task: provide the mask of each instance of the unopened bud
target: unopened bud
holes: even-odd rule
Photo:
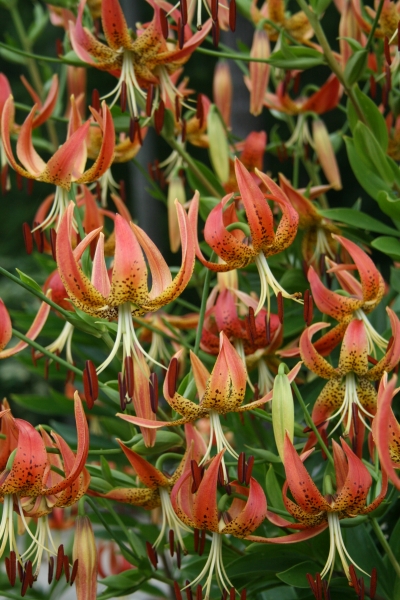
[[[97,552],[93,530],[89,517],[85,516],[78,516],[75,525],[75,533],[73,549],[73,562],[79,558],[77,574],[75,582],[77,598],[79,600],[95,600],[97,593]]]
[[[167,205],[168,207],[168,224],[170,248],[173,253],[178,251],[181,244],[181,236],[180,236],[178,219],[177,210],[175,206],[175,199],[182,205],[186,203],[186,196],[183,181],[179,175],[173,175],[169,181]]]
[[[250,98],[250,113],[255,116],[261,114],[263,107],[264,98],[268,83],[270,70],[270,64],[259,62],[250,62],[250,81],[251,85]],[[256,58],[269,58],[270,54],[270,47],[268,35],[264,30],[256,30],[254,34],[252,47],[251,50],[251,57]]]
[[[284,445],[285,433],[287,433],[291,441],[293,441],[294,429],[294,405],[291,387],[288,376],[284,372],[284,366],[282,363],[279,367],[278,373],[274,380],[272,404],[272,419],[275,441],[280,458],[284,463]]]
[[[230,127],[231,106],[232,102],[233,90],[232,82],[229,65],[226,61],[218,61],[214,71],[213,90],[213,95],[214,101],[220,112],[222,118],[226,126]]]
[[[209,140],[209,149],[210,159],[215,172],[222,183],[228,181],[229,177],[229,152],[226,131],[217,107],[213,104],[210,108],[207,119],[207,128]]]
[[[326,177],[331,185],[336,190],[342,189],[342,183],[335,155],[329,135],[325,125],[323,121],[319,119],[313,121],[312,129],[313,131],[313,138],[318,159]]]

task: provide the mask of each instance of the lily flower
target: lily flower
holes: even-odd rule
[[[10,317],[4,302],[0,299],[0,360],[13,356],[27,347],[28,343],[21,340],[14,346],[10,348],[6,348],[7,345],[12,337],[12,325]],[[46,322],[50,310],[50,306],[46,302],[42,302],[35,318],[31,326],[25,335],[31,340],[35,340],[40,333]],[[52,298],[52,291],[48,290],[46,294],[48,298]]]
[[[121,487],[113,489],[106,493],[95,492],[91,491],[91,494],[124,503],[143,507],[146,511],[161,507],[162,513],[162,522],[160,534],[152,547],[156,549],[161,544],[167,531],[172,531],[181,548],[185,551],[185,547],[182,536],[192,530],[178,518],[172,507],[170,495],[173,487],[183,473],[190,472],[191,459],[199,462],[205,452],[206,447],[202,437],[192,425],[186,424],[185,430],[187,449],[173,475],[167,475],[154,466],[124,444],[121,440],[117,440],[126,457],[133,468],[140,482],[145,487]]]
[[[389,382],[386,372],[380,382],[377,399],[377,411],[372,426],[372,431],[382,468],[387,474],[390,479],[397,489],[400,489],[400,480],[394,469],[400,469],[400,426],[395,416],[391,407],[393,398],[398,392],[400,388],[396,388],[397,376],[394,374]]]
[[[237,537],[246,539],[263,521],[267,513],[267,502],[261,486],[252,476],[247,487],[237,481],[233,481],[229,483],[233,492],[247,499],[236,497],[228,510],[220,514],[217,503],[217,486],[223,455],[225,450],[221,450],[210,462],[196,491],[192,496],[193,477],[191,471],[183,474],[177,482],[172,491],[171,502],[179,518],[187,525],[193,528],[212,532],[212,539],[207,561],[202,571],[189,585],[194,587],[206,577],[205,592],[205,599],[209,600],[214,570],[217,575],[217,581],[221,591],[225,590],[228,594],[235,588],[230,581],[223,564],[222,549],[222,540],[224,535],[233,535]]]
[[[73,48],[81,60],[100,70],[107,71],[118,78],[117,86],[103,98],[113,96],[112,107],[118,99],[124,87],[130,112],[133,117],[138,118],[140,112],[136,97],[141,98],[141,104],[146,103],[147,93],[143,90],[156,85],[157,93],[154,105],[158,104],[160,96],[159,87],[161,88],[161,97],[181,95],[172,83],[169,76],[188,60],[191,54],[209,33],[211,26],[211,19],[193,37],[188,26],[184,28],[184,42],[182,48],[170,49],[163,35],[160,13],[161,9],[156,3],[151,3],[154,9],[154,18],[146,28],[139,31],[136,39],[132,38],[118,0],[102,0],[101,13],[103,29],[107,45],[97,40],[81,23],[86,0],[81,0],[76,23],[70,22],[70,37]],[[173,8],[171,14],[177,12]]]
[[[370,323],[366,315],[378,305],[384,295],[385,285],[382,276],[369,256],[355,243],[341,236],[333,234],[332,237],[340,243],[354,261],[354,265],[337,265],[333,261],[329,262],[331,268],[329,272],[333,272],[337,278],[342,288],[349,295],[343,295],[332,291],[325,287],[320,277],[311,265],[308,271],[308,277],[314,302],[321,312],[339,321],[338,325],[325,335],[323,340],[319,340],[319,350],[324,342],[331,350],[342,338],[349,322],[354,318],[362,320],[366,327],[370,354],[375,354],[375,344],[385,352],[387,341],[377,333]],[[358,270],[360,278],[360,282],[349,272],[350,268]]]
[[[181,294],[189,281],[194,267],[195,257],[193,237],[186,213],[181,205],[176,204],[182,241],[182,265],[174,280],[161,253],[143,230],[119,215],[115,216],[115,259],[110,282],[104,257],[104,235],[100,233],[94,258],[91,281],[82,271],[71,247],[71,238],[74,204],[71,202],[60,224],[56,243],[57,260],[60,276],[70,299],[76,307],[90,315],[110,320],[118,318],[118,329],[115,344],[109,356],[96,371],[99,373],[104,370],[115,356],[122,340],[123,345],[124,361],[133,354],[134,358],[138,347],[149,358],[148,354],[141,348],[133,326],[131,315],[138,316],[155,311],[172,301]],[[148,259],[152,280],[152,289],[148,290],[148,270],[145,262],[144,253]],[[79,247],[82,253],[94,237],[86,236]]]
[[[268,511],[267,518],[277,526],[299,530],[298,532],[274,538],[267,538],[259,536],[250,536],[249,539],[254,542],[283,544],[300,542],[312,538],[329,527],[330,547],[328,558],[321,573],[322,578],[333,571],[337,552],[340,558],[344,572],[349,582],[351,582],[349,562],[365,573],[352,559],[346,549],[341,532],[340,520],[370,513],[378,507],[385,497],[387,490],[387,477],[383,473],[381,492],[371,503],[367,505],[367,497],[372,484],[372,479],[367,468],[342,439],[340,446],[336,441],[332,440],[335,469],[336,491],[334,495],[330,478],[325,478],[326,495],[321,494],[301,461],[308,457],[311,452],[307,452],[300,458],[287,434],[284,449],[285,460],[284,465],[287,479],[282,492],[286,510],[297,520],[296,524]],[[289,488],[294,500],[290,499],[287,494]]]
[[[10,133],[14,119],[14,103],[11,95],[4,105],[2,117],[2,132],[4,148],[8,160],[13,169],[24,177],[57,185],[53,207],[41,227],[49,225],[62,215],[68,203],[68,191],[73,183],[89,183],[98,179],[108,169],[112,162],[114,154],[114,140],[115,136],[112,115],[104,102],[101,121],[97,112],[93,110],[93,115],[103,132],[102,144],[98,157],[92,166],[85,171],[86,157],[86,139],[90,125],[90,119],[81,126],[79,114],[75,105],[71,117],[68,139],[55,153],[46,164],[34,148],[32,141],[32,129],[36,106],[31,111],[21,127],[18,137],[16,151],[22,166],[15,160],[10,141]]]
[[[205,259],[197,242],[196,246],[196,254],[203,265],[214,271],[226,271],[244,267],[254,261],[260,276],[261,288],[260,299],[255,314],[259,313],[267,298],[269,315],[270,311],[270,286],[276,295],[280,292],[284,298],[292,298],[301,304],[300,293],[290,294],[284,290],[275,278],[267,262],[267,257],[280,253],[292,243],[297,233],[298,215],[281,189],[273,180],[256,169],[255,172],[270,193],[264,194],[255,183],[251,175],[237,158],[235,164],[236,177],[248,220],[248,225],[238,222],[233,204],[224,210],[233,195],[226,195],[218,205],[212,209],[205,223],[204,236],[211,249],[225,262],[213,263]],[[271,200],[280,206],[283,214],[280,222],[275,232],[273,216],[267,200]],[[197,232],[197,220],[199,197],[195,194],[189,213],[193,230]],[[251,245],[246,241],[251,235]],[[243,229],[245,228],[248,232],[247,237]],[[234,228],[237,222],[238,228]]]
[[[383,358],[368,370],[368,343],[366,326],[362,320],[354,319],[349,323],[343,338],[338,367],[335,368],[319,354],[312,342],[313,335],[328,325],[324,323],[316,323],[305,330],[300,339],[300,353],[305,366],[320,377],[329,380],[321,392],[313,408],[312,419],[316,425],[326,422],[324,428],[328,427],[328,422],[337,417],[341,417],[332,432],[343,422],[344,426],[344,435],[349,435],[354,407],[362,423],[368,427],[364,418],[373,419],[376,411],[377,401],[377,393],[372,382],[380,380],[385,371],[390,372],[398,363],[400,359],[400,321],[396,315],[391,309],[387,308],[388,315],[391,323],[393,338],[393,342],[387,349]],[[309,440],[307,448],[313,445]],[[313,443],[316,438],[312,435]]]
[[[158,428],[166,426],[176,426],[192,422],[207,416],[210,420],[210,435],[208,447],[201,464],[208,460],[215,439],[218,453],[225,448],[231,456],[237,459],[238,455],[227,440],[222,428],[219,416],[233,412],[241,413],[261,406],[272,399],[272,392],[259,399],[243,405],[246,388],[246,370],[242,360],[224,333],[220,332],[220,350],[214,367],[211,374],[192,351],[190,357],[195,383],[200,399],[199,405],[183,396],[176,391],[177,362],[182,353],[182,349],[172,359],[164,381],[163,393],[165,398],[172,409],[181,414],[182,418],[172,421],[153,421],[130,415],[117,414],[123,419],[136,425],[151,428]],[[289,377],[292,382],[301,367],[301,361],[290,373]],[[223,461],[224,476],[226,480],[226,469]]]
[[[89,443],[88,427],[80,398],[76,391],[74,401],[78,443],[77,454],[73,453],[62,437],[54,432],[49,435],[43,428],[35,429],[29,422],[11,417],[9,409],[3,410],[0,414],[0,419],[6,419],[7,437],[9,432],[15,442],[15,448],[10,454],[7,462],[0,476],[0,500],[3,504],[3,511],[0,526],[0,557],[4,552],[8,542],[11,561],[17,561],[28,574],[28,563],[33,582],[38,576],[44,551],[51,561],[53,556],[57,556],[57,549],[52,538],[46,517],[54,507],[67,507],[77,502],[86,491],[89,485],[89,476],[85,468]],[[32,541],[29,547],[22,553],[18,551],[13,523],[13,514],[16,510],[20,519]],[[37,518],[36,532],[32,532],[26,517]],[[59,453],[47,454],[47,446]],[[10,450],[9,441],[1,440]],[[32,569],[36,564],[36,570],[32,575]]]
[[[267,33],[271,41],[277,41],[280,34],[280,27],[286,31],[293,37],[301,43],[304,43],[312,37],[314,33],[307,17],[302,10],[288,17],[286,11],[284,0],[265,0],[260,9],[257,8],[258,0],[252,0],[250,10],[250,14],[255,26],[263,20],[263,26]],[[273,24],[280,26],[276,29]]]

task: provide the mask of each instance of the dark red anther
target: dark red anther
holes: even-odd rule
[[[323,581],[322,583],[324,598],[324,600],[331,600],[331,597],[327,581]]]
[[[244,483],[245,479],[245,454],[246,453],[242,452],[239,454],[238,461],[238,466],[237,470],[238,474],[238,480],[240,483]]]
[[[385,83],[382,88],[382,104],[384,107],[385,108],[387,107],[388,97],[387,85]]]
[[[194,550],[197,554],[198,551],[199,543],[199,537],[200,533],[199,529],[194,529]]]
[[[295,96],[297,96],[300,90],[301,77],[301,73],[299,72],[298,71],[294,77],[293,92]]]
[[[180,6],[181,18],[182,24],[183,26],[187,24],[188,16],[187,4],[187,0],[180,0]]]
[[[247,594],[247,592],[245,588],[241,591],[240,598],[240,600],[246,600]]]
[[[185,590],[186,594],[187,600],[193,600],[192,589],[191,591],[190,582],[189,580],[186,580],[185,585],[188,586]]]
[[[307,573],[306,576],[307,580],[312,591],[316,599],[316,587],[313,576],[309,573]]]
[[[211,0],[211,16],[213,21],[217,21],[218,19],[218,4],[219,4],[218,0]]]
[[[266,345],[269,345],[271,341],[270,323],[270,319],[268,313],[265,317],[265,322],[266,340]]]
[[[24,575],[23,567],[22,566],[20,562],[18,560],[17,564],[18,574],[20,582],[22,582]]]
[[[173,357],[170,362],[167,374],[167,383],[168,393],[171,398],[175,395],[176,391],[177,384],[178,370],[178,361],[176,357]]]
[[[62,42],[60,38],[57,38],[56,41],[56,53],[58,57],[62,56],[63,54],[63,46]]]
[[[32,195],[33,191],[34,183],[34,179],[28,179],[27,186],[27,195],[30,196]]]
[[[364,600],[365,598],[365,587],[364,578],[361,577],[358,581],[359,582],[360,590],[359,596],[359,600]]]
[[[385,75],[387,91],[388,94],[391,90],[392,85],[391,84],[391,71],[389,65],[385,65]]]
[[[307,325],[308,316],[308,302],[310,294],[310,293],[309,289],[306,289],[304,293],[304,297],[303,314],[304,321],[305,321]]]
[[[120,371],[118,374],[118,387],[120,399],[120,403],[121,411],[125,411],[127,403],[126,400],[126,388],[125,379]]]
[[[316,587],[318,598],[318,600],[320,599],[322,600],[322,581],[320,573],[318,573],[317,572],[315,582],[316,580]]]
[[[355,570],[354,566],[351,564],[349,567],[349,572],[351,580],[351,583],[354,588],[355,591],[358,595],[360,592],[360,588],[359,583]]]
[[[284,309],[282,292],[278,292],[277,297],[278,313],[278,317],[281,324],[283,324],[284,313]]]
[[[177,568],[180,569],[181,567],[181,547],[179,543],[176,543],[176,556]]]
[[[372,99],[375,99],[376,95],[376,83],[375,78],[371,73],[370,78],[370,95]]]
[[[186,140],[186,121],[183,117],[181,120],[181,140],[183,144]]]
[[[201,584],[199,584],[197,585],[196,594],[196,600],[202,600],[202,588]]]
[[[182,596],[179,585],[175,580],[174,583],[174,589],[176,600],[182,600]]]
[[[135,117],[136,129],[136,131],[138,139],[140,146],[143,146],[143,141],[141,129],[140,122],[138,117]]]
[[[180,98],[177,94],[175,97],[175,117],[176,121],[179,121],[181,114]]]
[[[229,600],[235,600],[236,592],[234,587],[231,587],[230,589],[229,596]]]
[[[179,49],[182,49],[184,45],[185,41],[185,28],[180,18],[179,17],[177,23],[178,41]]]
[[[255,323],[254,309],[251,307],[249,307],[248,321],[252,340],[254,344],[254,342],[257,336],[256,321]]]
[[[7,573],[9,580],[11,586],[14,587],[16,580],[16,572],[17,566],[16,555],[15,551],[11,551],[10,553],[9,562],[9,570],[7,570]]]
[[[132,356],[126,356],[124,361],[125,375],[125,381],[126,393],[129,399],[132,399],[134,394],[134,368]]]
[[[385,36],[384,39],[384,53],[387,64],[390,66],[392,62],[390,52],[389,40],[387,36]]]
[[[229,6],[229,26],[232,32],[234,32],[236,28],[236,16],[237,12],[236,7],[236,0],[231,0]]]
[[[7,162],[2,168],[1,171],[1,190],[3,195],[4,195],[8,192],[7,191],[8,171],[9,167]]]
[[[304,155],[304,159],[307,160],[310,158],[310,146],[307,142],[303,144]]]
[[[58,549],[57,556],[56,569],[55,578],[57,582],[60,579],[62,572],[64,564],[64,549],[62,544],[61,544]]]
[[[165,39],[169,38],[168,37],[168,23],[167,16],[165,11],[161,9],[159,15],[160,13],[160,21],[162,34]]]
[[[152,111],[153,100],[154,94],[154,89],[153,85],[150,85],[147,91],[146,102],[146,116],[150,118]]]
[[[323,278],[326,273],[326,269],[325,254],[323,253],[321,253],[319,263],[319,267],[321,278]]]
[[[48,380],[49,370],[49,360],[50,359],[46,358],[44,364],[44,379],[47,380]]]
[[[5,557],[5,564],[7,576],[11,584],[10,574],[11,576],[10,565],[10,559],[9,557]]]
[[[101,107],[100,102],[100,96],[99,92],[95,87],[92,92],[92,107],[98,112],[99,112]]]
[[[172,529],[170,529],[169,534],[169,542],[170,554],[172,558],[174,555],[174,530]]]
[[[369,595],[371,600],[374,600],[376,592],[377,584],[377,571],[376,567],[374,567],[371,572],[370,584],[370,588]]]
[[[43,231],[39,228],[37,228],[41,225],[40,222],[34,221],[33,223],[33,227],[34,231],[32,232],[33,238],[37,247],[38,252],[42,254],[44,247],[44,236]]]
[[[221,464],[219,465],[218,474],[218,483],[220,486],[224,486],[225,485],[224,474],[223,468]]]
[[[158,559],[157,554],[154,548],[151,544],[150,542],[146,541],[146,549],[149,560],[155,569],[157,569],[157,567]]]
[[[57,234],[55,229],[50,229],[50,241],[52,256],[54,261],[56,261],[57,260],[56,255],[56,244]]]
[[[51,584],[53,580],[54,570],[54,557],[50,557],[48,561],[48,582],[49,586]]]
[[[196,461],[192,459],[191,462],[191,470],[193,481],[191,489],[191,492],[194,493],[197,491],[202,479],[202,475],[201,470]]]
[[[313,302],[313,298],[311,294],[310,295],[308,299],[308,312],[307,323],[306,321],[307,326],[310,326],[313,320],[313,307],[314,303]]]
[[[64,568],[65,578],[68,584],[70,577],[70,573],[69,560],[67,555],[65,555],[64,558],[63,563],[64,561]]]
[[[218,21],[213,21],[212,24],[212,32],[213,46],[217,48],[219,44],[220,30]]]
[[[21,591],[20,593],[21,597],[24,597],[27,591],[29,583],[29,580],[27,576],[26,571],[23,571],[22,582],[21,587]]]
[[[201,556],[203,555],[205,546],[206,536],[206,530],[204,529],[202,530],[201,531],[200,542],[199,546],[198,555]]]
[[[164,123],[165,107],[163,100],[160,100],[158,108],[155,110],[154,115],[154,123],[155,129],[157,134],[160,134],[161,131]]]
[[[34,582],[33,570],[32,561],[28,560],[25,564],[24,566],[25,576],[27,579],[29,587],[32,588],[32,586]]]
[[[120,180],[119,185],[120,185],[119,192],[120,197],[125,204],[126,201],[126,193],[125,182],[124,180]]]
[[[221,597],[221,600],[227,600],[228,597],[228,593],[226,589],[224,589]]]
[[[125,81],[122,81],[120,91],[120,107],[123,114],[126,110],[127,98],[127,86]]]
[[[135,136],[136,130],[136,125],[135,121],[133,117],[130,118],[129,129],[129,138],[131,143],[134,143]]]
[[[33,249],[33,238],[29,224],[25,221],[22,226],[23,235],[25,247],[26,251],[28,255],[32,253]]]
[[[94,364],[89,359],[86,362],[85,368],[83,371],[83,379],[84,391],[87,405],[89,409],[93,408],[94,403],[98,396],[98,383],[96,371]]]
[[[76,559],[73,564],[73,565],[70,578],[70,586],[72,586],[76,578],[78,572],[79,560],[80,559]]]
[[[245,481],[246,485],[249,485],[251,477],[254,464],[254,456],[250,456],[246,464],[245,473]]]
[[[150,400],[151,408],[153,413],[156,414],[158,409],[158,402],[159,398],[158,389],[158,378],[156,373],[151,373],[150,377],[149,386],[150,396]]]
[[[199,127],[202,128],[204,121],[204,109],[202,99],[202,95],[198,94],[197,98],[196,113],[196,117],[198,118],[199,122]]]
[[[398,51],[400,51],[400,21],[398,22],[397,31],[397,43]]]

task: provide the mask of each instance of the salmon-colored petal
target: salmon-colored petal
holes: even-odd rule
[[[174,426],[183,425],[189,422],[191,420],[187,418],[178,419],[174,421],[159,421],[137,417],[132,415],[128,415],[121,413],[117,413],[116,416],[121,418],[126,421],[140,427],[146,427],[152,429],[156,429],[167,426],[167,427]],[[204,416],[202,413],[200,416]]]
[[[359,513],[361,509],[365,507],[368,493],[372,483],[372,478],[367,469],[362,462],[354,453],[346,443],[341,438],[341,444],[347,458],[348,466],[347,476],[343,484],[342,488],[336,496],[334,502],[334,510],[339,511],[344,510],[349,515],[355,515]],[[337,444],[333,439],[332,444]]]
[[[260,536],[248,536],[246,539],[249,541],[260,543],[267,543],[288,544],[300,542],[314,537],[329,527],[327,521],[326,523],[313,527],[308,528],[303,531],[294,533],[287,535],[279,537],[273,538],[267,538]]]
[[[217,501],[217,495],[218,473],[225,450],[221,450],[211,461],[202,479],[193,502],[193,514],[194,520],[198,529],[205,529],[219,533],[219,525]]]
[[[146,255],[152,276],[152,287],[149,296],[152,300],[153,299],[160,295],[172,282],[172,278],[170,270],[162,254],[154,243],[145,232],[144,230],[132,223],[131,226],[140,245],[143,249]]]
[[[103,133],[102,144],[97,158],[92,166],[76,179],[77,183],[90,183],[100,178],[110,167],[114,159],[115,141],[115,132],[113,120],[109,109],[103,100],[102,106],[103,114],[103,121],[104,125],[102,133]],[[95,110],[93,112],[94,116],[96,116]]]
[[[255,62],[250,62],[250,79],[251,83],[250,90],[250,113],[255,116],[259,115],[262,111],[265,92],[267,88],[269,79],[270,67],[269,63]],[[269,58],[270,54],[270,47],[268,35],[263,29],[256,29],[254,33],[251,51],[251,57],[256,58]]]
[[[143,485],[151,489],[156,489],[159,487],[165,487],[169,485],[170,481],[164,474],[135,452],[126,446],[122,441],[118,439],[118,442],[125,455],[132,466]]]
[[[85,143],[90,123],[87,120],[78,130],[74,132],[60,148],[56,152],[48,162],[46,167],[40,177],[41,180],[61,187],[70,190],[71,182],[77,180],[80,174],[76,170],[76,163],[80,158],[80,146]]]
[[[140,417],[151,420],[155,420],[156,416],[151,407],[150,390],[150,369],[142,353],[137,348],[136,353],[136,357],[133,361],[133,376],[134,380],[133,399],[134,408],[137,416]],[[141,431],[146,448],[154,446],[156,439],[156,432],[152,429],[146,427],[142,427]]]
[[[196,387],[200,399],[202,398],[206,390],[207,382],[210,377],[210,373],[204,365],[196,355],[190,350],[190,358],[193,375],[195,382]]]
[[[6,346],[10,340],[12,336],[12,325],[10,317],[4,302],[0,298],[0,355],[1,357],[1,352]]]
[[[7,100],[11,95],[12,97],[12,91],[8,80],[6,76],[2,73],[0,73],[0,120],[1,118],[4,106]]]
[[[332,74],[324,85],[316,92],[309,97],[306,102],[303,103],[301,108],[302,112],[306,112],[310,111],[318,114],[322,114],[336,107],[339,101],[341,93],[341,85],[336,76]]]
[[[378,380],[383,375],[384,371],[389,372],[394,369],[399,362],[400,358],[400,323],[399,319],[394,311],[388,307],[386,309],[390,320],[392,332],[393,342],[383,358],[375,365],[370,369],[366,375],[367,379],[372,380]]]
[[[368,369],[368,342],[366,329],[363,320],[353,319],[349,324],[344,335],[340,353],[339,363],[337,371],[342,375],[350,372],[354,372],[358,375],[364,375]]]
[[[223,534],[233,534],[235,537],[244,538],[257,529],[265,519],[267,512],[267,501],[263,490],[260,484],[251,476],[250,483],[250,488],[248,491],[248,498],[239,514],[233,518],[233,520],[228,523],[223,530]],[[234,482],[231,484],[238,493],[242,493],[246,489],[240,486],[236,486]],[[228,514],[234,515],[234,504]],[[237,499],[233,499],[235,504]]]
[[[109,295],[111,287],[106,264],[104,258],[104,233],[99,233],[99,239],[97,243],[96,250],[93,261],[92,273],[91,278],[91,282],[98,291],[105,297]]]
[[[195,520],[193,508],[193,495],[191,491],[192,483],[191,473],[190,469],[186,469],[179,478],[173,488],[170,495],[171,503],[175,512],[181,521],[190,527],[197,528],[197,524]]]
[[[73,251],[74,260],[78,261],[80,260],[85,250],[96,238],[101,231],[102,227],[98,227],[98,228],[91,231],[82,239]]]
[[[339,321],[343,321],[353,314],[353,312],[363,305],[363,301],[359,299],[342,296],[339,294],[327,289],[321,281],[320,277],[310,265],[308,272],[308,278],[311,288],[313,299],[317,307],[321,312],[330,316]]]
[[[39,113],[34,119],[32,125],[33,128],[36,128],[43,124],[51,115],[55,107],[57,102],[58,92],[59,87],[57,74],[53,74],[52,81],[49,91],[43,104],[39,109]],[[37,102],[35,98],[33,102]],[[23,84],[27,87],[25,83]]]
[[[17,155],[22,164],[29,173],[35,177],[38,177],[46,169],[46,164],[35,150],[32,141],[32,135],[33,121],[37,106],[35,105],[24,121],[19,133],[16,149]],[[3,126],[3,135],[6,136],[6,130]],[[3,113],[6,114],[6,107]]]
[[[90,490],[90,495],[105,498],[123,503],[142,507],[147,510],[150,510],[159,507],[161,503],[158,490],[139,488],[116,488],[104,494]]]
[[[101,11],[102,9],[102,21],[104,33],[108,44],[111,48],[117,51],[121,48],[131,48],[133,42],[124,16],[118,0],[102,0]]]
[[[299,215],[299,224],[301,228],[315,224],[319,224],[322,219],[317,210],[310,200],[294,189],[290,182],[283,174],[279,173],[279,180],[280,186],[288,198],[294,208]]]
[[[400,479],[396,473],[395,469],[400,467],[400,426],[394,415],[391,406],[392,400],[396,393],[397,376],[393,376],[389,382],[387,380],[387,375],[385,375],[380,383],[378,393],[378,405],[376,414],[372,424],[372,431],[381,464],[382,470],[386,472],[397,489],[400,489]]]
[[[192,54],[195,49],[199,46],[211,30],[212,24],[211,18],[209,19],[202,25],[202,29],[198,31],[187,41],[185,43],[182,49],[178,49],[173,51],[160,52],[156,59],[157,64],[160,64],[174,62],[185,62],[185,59]]]
[[[299,344],[300,354],[305,366],[322,378],[329,379],[337,374],[335,369],[318,353],[312,342],[313,335],[329,325],[326,323],[317,323],[306,328],[301,336]]]

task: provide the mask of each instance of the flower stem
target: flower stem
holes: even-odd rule
[[[207,269],[206,276],[205,276],[200,309],[196,337],[193,351],[197,356],[199,351],[205,315],[206,309],[206,305],[209,293],[210,282],[211,278],[211,270]],[[211,259],[212,261],[213,257],[212,255]]]
[[[377,537],[389,559],[396,573],[397,577],[400,577],[400,566],[386,538],[384,535],[376,518],[370,518],[371,525]]]

